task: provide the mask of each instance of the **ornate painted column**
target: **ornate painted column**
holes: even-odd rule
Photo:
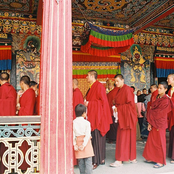
[[[41,103],[40,107],[41,115],[41,166],[41,174],[73,174],[72,142],[72,26],[71,22],[72,18],[71,13],[71,0],[44,0],[43,5],[43,15],[42,38],[41,70],[41,75],[40,80],[41,82],[40,87]]]

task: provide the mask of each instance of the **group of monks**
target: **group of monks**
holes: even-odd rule
[[[137,163],[136,156],[136,135],[137,113],[134,97],[133,89],[125,84],[123,75],[119,74],[115,75],[114,79],[116,87],[115,87],[106,94],[106,90],[103,84],[97,80],[97,72],[94,70],[90,70],[86,77],[90,87],[84,97],[78,87],[78,80],[73,78],[73,107],[80,103],[85,105],[87,108],[87,119],[91,124],[92,146],[93,144],[94,156],[92,161],[93,163],[93,169],[97,168],[97,166],[105,164],[106,139],[106,135],[110,128],[115,122],[114,113],[118,116],[117,127],[116,144],[115,157],[116,161],[110,164],[111,167],[118,167],[122,166],[124,161],[130,161],[130,163]],[[147,114],[147,119],[149,123],[147,128],[149,132],[149,134],[145,148],[142,156],[146,159],[145,162],[156,164],[152,167],[158,168],[163,167],[166,163],[166,129],[168,128],[170,132],[169,156],[172,160],[171,161],[172,165],[174,162],[174,93],[173,95],[174,88],[174,74],[170,74],[167,80],[168,86],[166,82],[161,82],[155,90],[152,90],[151,100],[148,104]],[[165,94],[169,84],[173,87],[168,91],[168,95]],[[73,116],[75,119],[75,112]],[[152,88],[154,87],[152,84]]]
[[[39,113],[39,86],[36,82],[32,81],[29,80],[31,79],[27,76],[22,76],[20,80],[20,85],[21,89],[17,94],[17,92],[14,88],[9,82],[10,77],[8,73],[4,72],[3,72],[1,73],[0,74],[0,116],[14,116],[16,115],[21,116],[38,115]],[[1,156],[0,165],[0,173],[4,173],[5,168],[2,163],[2,157],[5,150],[6,149],[3,143],[0,143],[0,158]],[[21,149],[25,156],[28,146],[27,142],[24,141],[21,147]],[[21,170],[26,170],[28,165],[24,162],[20,167]]]

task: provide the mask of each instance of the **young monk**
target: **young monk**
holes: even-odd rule
[[[147,120],[149,124],[148,127],[148,131],[150,131],[148,137],[147,141],[143,154],[143,156],[146,160],[146,162],[153,162],[157,163],[152,167],[156,168],[160,168],[166,165],[166,128],[168,127],[167,122],[167,115],[171,110],[173,106],[173,105],[169,97],[168,98],[165,94],[166,90],[167,92],[168,86],[166,82],[161,82],[158,86],[158,95],[156,99],[152,104],[147,114]]]
[[[135,104],[134,97],[133,89],[125,84],[124,83],[124,78],[122,74],[117,74],[115,77],[115,83],[116,85],[119,89],[116,95],[115,96],[115,112],[118,112],[118,125],[117,132],[116,149],[115,156],[116,160],[115,162],[110,164],[111,167],[118,167],[122,166],[122,161],[129,161],[129,159],[131,163],[137,163],[136,158],[136,131],[137,117],[137,113]]]
[[[168,115],[168,121],[169,137],[169,150],[168,154],[169,158],[173,159],[171,161],[172,164],[174,164],[174,107],[171,112]],[[169,91],[168,90],[168,95],[171,99],[171,100],[174,105],[174,74],[169,74],[167,79],[168,85],[171,85],[171,87]]]
[[[24,90],[24,92],[20,98],[19,100],[19,104],[20,104],[17,108],[18,111],[19,109],[18,115],[21,116],[25,116],[32,115],[34,114],[35,98],[35,91],[31,88],[29,87],[30,83],[30,79],[29,77],[25,75],[26,76],[22,76],[20,80],[20,85],[23,92]],[[24,155],[25,155],[27,150],[28,150],[29,147],[26,141],[24,141],[20,149],[21,149]],[[28,165],[26,165],[28,164],[24,161],[22,165],[21,164],[20,169],[24,171],[27,170]]]

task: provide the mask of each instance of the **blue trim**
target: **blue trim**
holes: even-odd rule
[[[0,70],[11,70],[11,67],[12,61],[9,59],[5,60],[0,60]]]
[[[174,69],[157,69],[159,68],[156,69],[157,75],[158,78],[162,77],[166,77],[170,74],[174,74]]]
[[[92,25],[92,24],[88,22],[90,29],[91,29],[97,32],[102,34],[114,36],[118,36],[127,34],[132,33],[137,29],[135,28],[134,28],[126,30],[111,30],[107,29]]]

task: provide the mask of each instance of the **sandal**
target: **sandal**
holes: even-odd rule
[[[164,166],[165,165],[160,165],[157,163],[152,167],[156,168],[160,168]]]
[[[171,160],[170,163],[173,164],[174,164],[174,160]]]
[[[135,158],[134,160],[130,160],[130,163],[135,164],[137,163],[137,160]]]
[[[144,162],[149,163],[154,163],[154,162],[149,160],[145,160]]]
[[[117,161],[115,161],[115,162],[110,164],[110,167],[121,167],[123,164]]]

